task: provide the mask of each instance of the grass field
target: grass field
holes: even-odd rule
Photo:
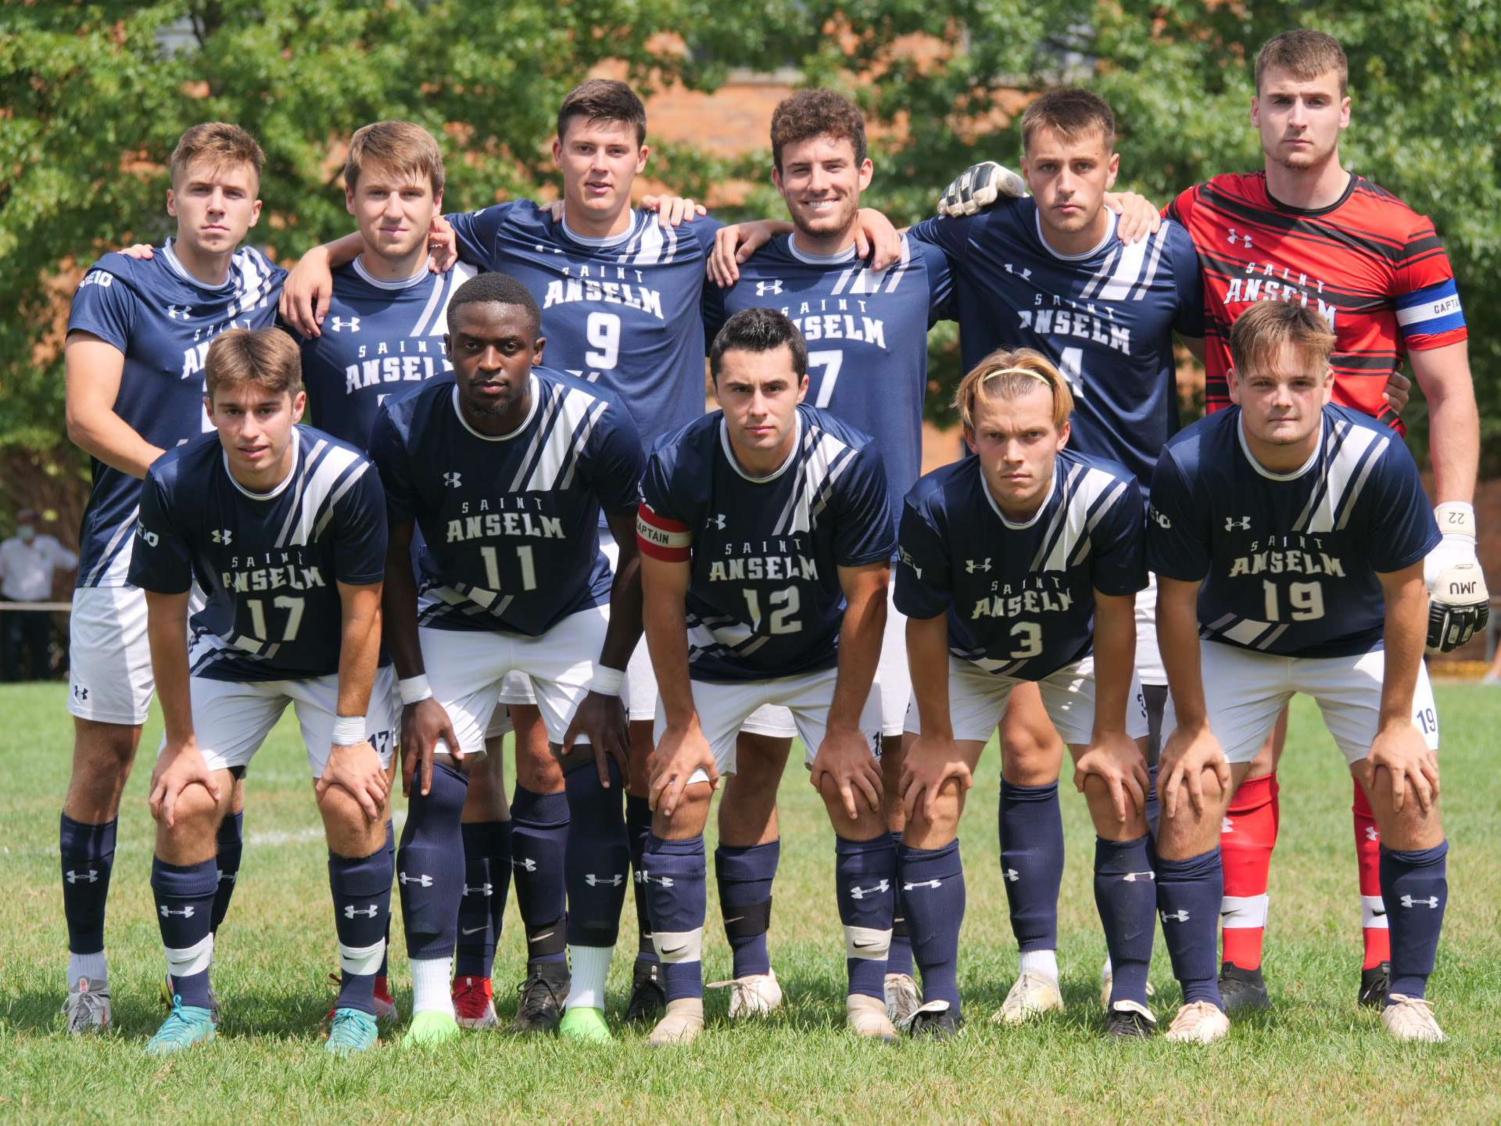
[[[331,995],[325,976],[336,964],[323,843],[294,726],[284,722],[252,766],[244,869],[219,946],[216,985],[227,1011],[219,1041],[169,1062],[146,1059],[141,1046],[161,1019],[156,986],[163,967],[149,889],[150,823],[144,804],[150,749],[129,785],[117,855],[108,930],[117,1035],[73,1042],[60,1031],[66,945],[58,890],[57,821],[71,747],[63,685],[0,688],[0,765],[0,1118],[7,1120],[478,1120],[485,1119],[662,1121],[816,1119],[857,1122],[1057,1119],[1119,1121],[1501,1121],[1501,775],[1494,767],[1501,692],[1477,686],[1442,687],[1444,802],[1450,840],[1451,905],[1431,994],[1451,1042],[1440,1047],[1401,1046],[1384,1038],[1374,1015],[1354,1005],[1360,950],[1347,775],[1310,706],[1297,706],[1282,778],[1282,837],[1274,866],[1267,973],[1276,1002],[1272,1012],[1238,1023],[1228,1041],[1208,1049],[1104,1041],[1095,990],[1104,948],[1091,893],[1092,842],[1081,798],[1064,797],[1069,852],[1059,938],[1068,1014],[1016,1032],[987,1022],[1015,974],[1015,956],[997,868],[995,754],[986,755],[964,830],[970,899],[960,956],[969,1025],[955,1041],[884,1046],[853,1042],[843,1031],[841,938],[832,893],[832,840],[820,806],[800,771],[789,773],[782,794],[784,848],[772,930],[772,956],[790,999],[784,1013],[765,1025],[729,1027],[722,996],[711,996],[709,1033],[686,1051],[650,1052],[640,1030],[624,1030],[613,1046],[582,1048],[494,1033],[469,1034],[452,1050],[408,1055],[389,1045],[352,1061],[326,1059],[317,1027]],[[510,1015],[525,960],[512,904],[495,974],[503,1019]],[[729,971],[712,882],[705,972],[710,981]],[[1160,940],[1153,976],[1161,1016],[1176,1008],[1177,993]],[[618,957],[611,981],[611,1010],[624,1009],[630,960]],[[392,977],[407,981],[398,937]],[[151,726],[142,748],[155,748],[160,725]]]

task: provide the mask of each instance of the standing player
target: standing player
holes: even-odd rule
[[[460,819],[467,783],[457,767],[465,757],[485,755],[485,735],[505,676],[522,671],[534,684],[552,748],[570,778],[587,771],[599,793],[622,791],[627,719],[620,695],[625,664],[641,633],[639,580],[631,531],[642,459],[639,436],[620,402],[606,391],[539,367],[543,352],[539,310],[524,285],[505,274],[484,274],[462,285],[449,301],[447,351],[456,376],[430,382],[415,394],[384,404],[371,449],[386,484],[392,520],[385,608],[389,642],[402,680],[404,765],[411,802],[397,867],[414,982],[414,1019],[407,1043],[435,1043],[457,1034],[448,978],[460,897]],[[580,884],[625,889],[630,859],[623,838],[617,844],[570,857],[583,868]],[[587,954],[575,949],[576,968],[599,989],[599,1004],[570,1010],[563,1032],[578,1039],[609,1039],[600,1010],[607,965],[583,965]],[[597,533],[602,511],[624,548],[612,585]],[[415,525],[425,543],[421,608],[409,551]]]
[[[883,979],[893,924],[895,853],[885,824],[879,756],[879,703],[870,693],[882,639],[893,534],[884,475],[876,442],[802,402],[809,386],[806,345],[788,316],[771,309],[749,309],[733,315],[716,337],[709,359],[720,410],[659,441],[646,470],[638,529],[642,553],[648,644],[661,693],[650,772],[654,817],[642,864],[655,946],[662,963],[668,1010],[650,1035],[653,1046],[691,1042],[703,1029],[701,954],[706,898],[703,830],[717,776],[737,770],[736,735],[754,710],[769,703],[787,706],[809,751],[810,779],[823,798],[837,836],[835,878],[846,939],[849,1025],[858,1035],[895,1039],[883,999]]]
[[[145,598],[128,578],[142,478],[157,457],[204,431],[203,378],[206,351],[216,335],[232,327],[266,327],[275,317],[274,295],[285,273],[241,242],[260,216],[258,192],[263,153],[250,134],[232,124],[206,123],[185,131],[171,157],[167,210],[177,221],[177,232],[149,262],[108,254],[88,271],[74,299],[65,351],[68,437],[90,454],[93,484],[80,535],[81,559],[71,618],[72,683],[69,705],[75,728],[72,774],[61,817],[60,844],[64,911],[69,933],[67,1021],[71,1033],[101,1031],[110,1026],[110,995],[104,945],[105,910],[113,863],[118,811],[153,692]],[[211,915],[216,926],[226,912],[240,862],[243,796],[237,781],[232,812],[221,820],[217,847],[219,891]]]
[[[1424,567],[1434,609],[1428,644],[1445,650],[1463,643],[1485,620],[1487,601],[1483,574],[1476,561],[1473,498],[1479,451],[1478,417],[1467,355],[1467,331],[1450,263],[1431,221],[1367,180],[1342,168],[1338,142],[1350,119],[1347,60],[1337,40],[1319,31],[1297,30],[1274,37],[1257,55],[1252,120],[1259,130],[1266,164],[1260,173],[1223,175],[1186,190],[1166,211],[1191,233],[1205,269],[1207,398],[1210,412],[1228,406],[1229,332],[1235,319],[1260,301],[1289,301],[1313,307],[1331,323],[1336,336],[1334,401],[1364,411],[1402,431],[1401,420],[1382,395],[1388,381],[1406,356],[1429,404],[1435,512],[1445,538]],[[1224,965],[1221,983],[1229,1006],[1265,1007],[1268,997],[1261,967],[1269,868],[1279,820],[1275,762],[1282,749],[1285,726],[1281,725],[1230,804],[1225,835]],[[1380,836],[1366,794],[1357,784],[1353,811],[1365,940],[1359,1000],[1378,1007],[1386,989],[1389,909],[1380,896]]]
[[[1372,805],[1381,835],[1380,894],[1390,908],[1391,978],[1381,1020],[1398,1040],[1436,1041],[1444,1038],[1425,997],[1447,900],[1446,845],[1438,808],[1438,722],[1422,658],[1428,611],[1422,560],[1441,540],[1412,457],[1395,435],[1357,410],[1331,404],[1336,338],[1323,318],[1303,302],[1262,302],[1238,317],[1229,333],[1228,392],[1236,407],[1211,415],[1173,439],[1157,464],[1151,491],[1148,562],[1160,573],[1159,628],[1176,717],[1160,762],[1163,810],[1157,841],[1158,907],[1184,1002],[1168,1038],[1207,1043],[1228,1033],[1215,965],[1215,911],[1222,894],[1220,825],[1233,794],[1293,693],[1304,691],[1317,701],[1332,736]]]
[[[1108,1009],[1111,1035],[1146,1036],[1156,1027],[1146,1001],[1155,905],[1145,811],[1149,781],[1143,747],[1147,729],[1145,706],[1135,674],[1135,594],[1146,586],[1141,507],[1136,480],[1119,465],[1067,450],[1073,398],[1060,372],[1038,352],[994,352],[967,374],[955,397],[971,456],[924,477],[906,498],[900,526],[897,606],[907,615],[908,653],[914,697],[903,779],[908,818],[899,864],[925,1000],[909,1025],[914,1034],[950,1035],[961,1023],[956,974],[965,885],[956,834],[972,772],[1017,683],[1036,682],[1049,716],[1076,759],[1075,784],[1086,796],[1096,830],[1095,893],[1115,971]],[[1002,853],[1003,876],[1017,882]]]
[[[296,427],[305,405],[297,346],[283,332],[269,329],[226,331],[206,351],[206,405],[217,434],[201,436],[154,462],[143,490],[129,579],[146,593],[152,667],[161,696],[166,731],[149,799],[158,826],[151,881],[174,996],[172,1013],[146,1047],[154,1056],[177,1052],[215,1037],[209,974],[213,954],[212,911],[218,884],[216,833],[230,806],[234,770],[243,771],[290,702],[298,714],[326,833],[343,979],[327,1047],[337,1053],[367,1050],[376,1043],[374,983],[384,952],[392,873],[386,837],[394,687],[389,667],[379,670],[381,582],[386,554],[385,503],[378,474],[362,454],[320,432]],[[187,643],[189,589],[196,581],[206,593],[206,607],[192,617],[193,640]]]
[[[894,527],[902,498],[920,476],[923,403],[927,390],[927,330],[949,298],[946,257],[933,247],[903,238],[897,263],[878,271],[856,257],[860,196],[873,177],[863,118],[851,101],[829,90],[805,90],[778,104],[771,121],[772,179],[787,204],[793,230],[776,236],[739,266],[739,281],[730,288],[705,287],[705,333],[712,339],[728,316],[748,308],[770,306],[787,315],[809,343],[809,402],[874,438],[881,448]],[[719,808],[719,844],[714,855],[720,902],[734,956],[731,1016],[774,1008],[780,997],[766,946],[772,887],[780,852],[775,805],[777,786],[796,730],[785,708],[765,708],[748,720],[737,772],[727,784]],[[903,616],[889,605],[876,683],[881,705],[882,765],[888,794],[895,794],[902,732],[909,696]],[[901,1022],[917,1007],[910,949],[899,899],[885,986],[891,1020]],[[888,816],[894,845],[901,834],[900,804],[891,801]]]

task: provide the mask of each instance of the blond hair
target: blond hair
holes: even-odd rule
[[[1067,382],[1056,367],[1047,357],[1032,349],[1023,348],[1014,350],[997,350],[988,355],[964,376],[955,395],[954,405],[966,430],[973,431],[976,404],[979,398],[1009,400],[1017,399],[1040,385],[1048,389],[1052,397],[1054,426],[1061,429],[1073,411],[1073,397]]]
[[[400,120],[388,120],[365,125],[355,132],[351,141],[344,169],[346,187],[351,193],[355,190],[361,173],[368,165],[375,164],[396,174],[421,176],[429,180],[435,197],[441,194],[445,186],[446,176],[441,150],[435,138],[425,129],[413,123]]]
[[[171,179],[175,185],[193,162],[202,158],[211,161],[216,169],[229,165],[248,164],[254,171],[258,188],[265,158],[263,150],[252,136],[240,126],[222,122],[209,122],[192,126],[181,135],[171,155],[169,164]]]
[[[303,390],[300,349],[288,334],[275,327],[255,330],[236,328],[221,333],[209,347],[205,362],[205,388],[211,402],[218,389],[253,384],[273,394],[284,392],[294,396]]]

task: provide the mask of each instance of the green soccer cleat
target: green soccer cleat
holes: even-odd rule
[[[452,1013],[437,1011],[422,1011],[414,1014],[410,1027],[400,1043],[403,1048],[436,1046],[458,1037],[460,1033],[459,1025]]]
[[[179,996],[174,996],[171,1013],[145,1047],[146,1054],[154,1056],[163,1056],[178,1053],[195,1045],[213,1040],[217,1034],[211,1010],[201,1007],[184,1005]]]
[[[581,1043],[603,1044],[613,1042],[613,1036],[607,1024],[603,1011],[592,1007],[578,1006],[566,1009],[558,1028],[558,1034],[561,1038]]]
[[[375,1047],[378,1041],[377,1021],[374,1016],[354,1008],[337,1008],[334,1014],[325,1047],[327,1052],[337,1055],[346,1055],[365,1051]]]

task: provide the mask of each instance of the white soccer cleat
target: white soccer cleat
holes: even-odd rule
[[[648,1043],[651,1047],[679,1046],[691,1044],[704,1030],[704,1013],[702,998],[681,998],[667,1003],[665,1015],[655,1026],[649,1036]]]
[[[893,1025],[900,1026],[905,1025],[921,1004],[921,997],[914,976],[907,974],[887,973],[884,978],[883,989],[887,1016]]]
[[[1024,971],[1011,988],[1001,1007],[992,1018],[993,1022],[1013,1026],[1018,1025],[1051,1011],[1063,1011],[1064,1005],[1058,983],[1043,975]]]
[[[847,996],[847,1027],[858,1036],[894,1043],[898,1038],[897,1030],[888,1016],[884,1002],[873,997],[858,994]]]
[[[1182,1006],[1174,1018],[1166,1034],[1166,1040],[1181,1043],[1208,1044],[1226,1038],[1230,1028],[1229,1018],[1218,1006],[1206,1001],[1198,1001]]]
[[[1403,994],[1389,994],[1387,1006],[1381,1012],[1382,1023],[1389,1035],[1400,1042],[1442,1043],[1447,1039],[1433,1015],[1431,1003],[1426,999]]]
[[[709,983],[708,988],[729,988],[731,992],[728,1014],[731,1020],[769,1015],[782,1005],[783,993],[773,970],[765,974],[753,974],[724,981]]]

